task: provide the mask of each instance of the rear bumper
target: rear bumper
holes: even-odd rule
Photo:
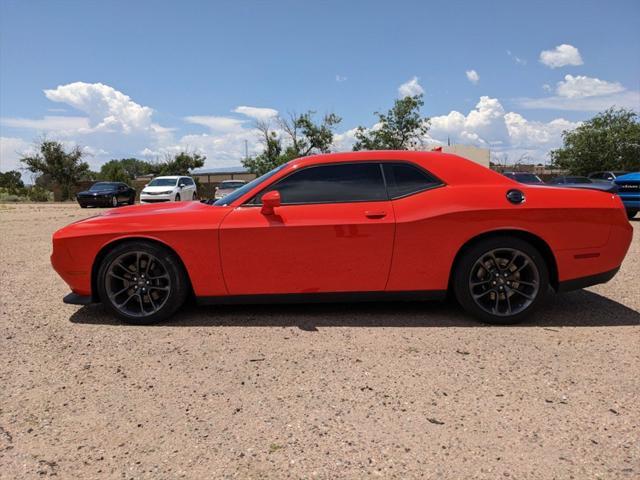
[[[608,282],[610,280],[616,275],[620,267],[601,273],[559,282],[557,292],[565,292],[580,289],[599,284]]]

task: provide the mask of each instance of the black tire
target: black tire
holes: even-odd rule
[[[111,202],[111,206],[115,208],[119,205],[118,204],[117,196],[114,195],[112,198]]]
[[[636,215],[638,213],[639,209],[633,208],[627,208],[626,211],[628,219],[633,219]]]
[[[80,204],[80,207],[83,208],[87,208],[87,205]]]
[[[178,192],[175,197],[175,202],[180,202],[181,200],[180,194]]]
[[[128,204],[129,205],[134,205],[135,203],[135,196],[133,196],[129,199]]]
[[[188,277],[180,260],[175,254],[168,249],[152,242],[133,240],[128,242],[117,245],[105,256],[100,265],[97,274],[97,289],[100,300],[113,314],[127,323],[143,325],[158,323],[171,317],[183,304],[190,290]],[[138,283],[133,281],[133,275],[140,275],[144,278],[143,269],[132,270],[115,270],[119,273],[125,271],[130,274],[126,284],[122,282],[119,286],[114,287],[112,282],[119,282],[120,280],[111,280],[111,274],[117,262],[121,264],[120,259],[136,256],[139,252],[143,258],[153,259],[151,265],[163,273],[163,282],[168,282],[169,290],[161,304],[157,304],[158,310],[147,314],[136,314],[118,306],[116,302],[122,301],[112,294],[114,290],[122,286],[132,289],[122,293],[123,297],[131,294],[133,288],[137,288]],[[148,294],[133,293],[130,305],[137,301],[144,312],[143,304],[151,306],[150,292],[152,287],[148,287]],[[167,283],[163,283],[163,288],[167,287]],[[150,273],[148,267],[145,272]]]
[[[511,324],[520,322],[533,313],[544,301],[549,289],[549,271],[543,256],[536,248],[526,241],[510,236],[499,236],[481,240],[465,249],[455,268],[453,276],[453,287],[456,298],[465,310],[483,322],[494,324]],[[525,281],[524,273],[530,275]],[[509,255],[516,259],[509,261]],[[497,269],[494,260],[498,260]],[[490,312],[488,302],[492,308]]]

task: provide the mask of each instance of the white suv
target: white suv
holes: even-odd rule
[[[140,196],[140,203],[153,203],[175,201],[188,201],[195,200],[197,196],[196,186],[194,181],[191,177],[181,176],[161,176],[155,178],[144,187]]]

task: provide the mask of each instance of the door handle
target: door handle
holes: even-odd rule
[[[367,218],[376,219],[383,218],[387,215],[385,211],[365,211],[365,215]]]

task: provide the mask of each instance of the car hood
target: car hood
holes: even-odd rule
[[[607,192],[611,193],[615,193],[617,191],[617,187],[613,183],[609,182],[596,182],[592,183],[576,183],[554,184],[547,185],[554,188],[565,188],[594,190]]]
[[[110,194],[115,193],[115,191],[110,189],[104,189],[104,190],[84,191],[78,193],[77,196],[90,196],[99,195]]]
[[[633,172],[620,176],[615,179],[615,183],[621,182],[632,181],[640,181],[640,172]]]
[[[54,233],[54,239],[92,235],[123,236],[140,234],[144,236],[158,232],[179,231],[192,229],[215,228],[232,207],[222,207],[207,205],[196,201],[191,202],[170,202],[144,205],[128,206],[110,210],[107,212],[72,223]]]
[[[142,191],[145,192],[150,192],[154,193],[166,191],[170,190],[174,190],[176,187],[175,185],[173,186],[148,186],[144,187]]]

